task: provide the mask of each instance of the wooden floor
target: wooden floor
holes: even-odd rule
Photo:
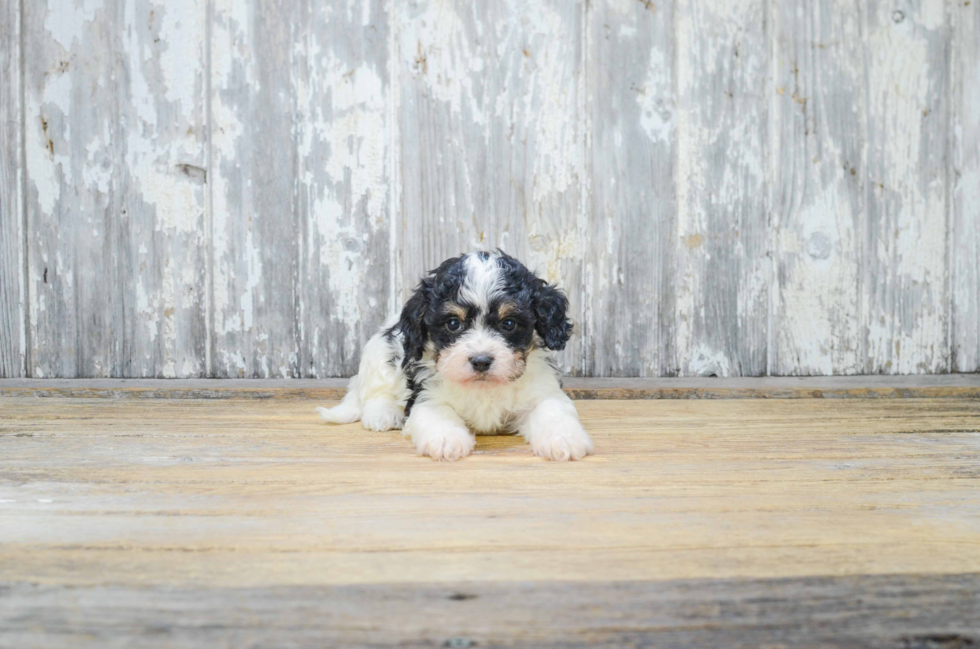
[[[759,646],[980,647],[980,403],[976,399],[580,401],[577,405],[596,442],[596,455],[580,463],[556,464],[536,459],[518,437],[480,437],[475,455],[452,465],[419,458],[401,435],[318,423],[311,400],[85,399],[12,397],[0,399],[0,647],[87,647],[576,646],[755,647]]]

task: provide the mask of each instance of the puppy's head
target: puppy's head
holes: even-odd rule
[[[524,373],[527,356],[537,348],[562,350],[573,329],[566,316],[567,299],[561,291],[538,278],[516,259],[498,251],[494,253],[476,252],[448,260],[426,276],[404,308],[399,323],[404,338],[406,362],[420,360],[426,352],[430,352],[437,372],[450,382],[470,387],[487,387],[498,386],[517,379]]]

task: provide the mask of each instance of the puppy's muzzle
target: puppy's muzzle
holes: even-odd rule
[[[481,373],[486,373],[491,367],[494,360],[492,356],[484,354],[480,354],[478,355],[471,356],[469,360],[470,364],[475,371]]]

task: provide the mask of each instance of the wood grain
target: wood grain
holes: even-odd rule
[[[214,118],[214,330],[213,375],[219,377],[312,377],[356,374],[360,346],[374,333],[388,312],[389,275],[388,100],[388,19],[381,0],[359,2],[345,8],[338,3],[290,2],[218,4],[212,20],[212,106]]]
[[[948,181],[952,188],[952,234],[948,253],[950,261],[951,371],[980,372],[980,110],[977,89],[980,85],[980,3],[963,0],[954,0],[950,3],[952,92],[952,123],[948,134],[952,145],[952,163]]]
[[[437,464],[416,455],[399,433],[368,434],[357,426],[326,426],[305,401],[220,401],[4,399],[0,477],[0,556],[6,580],[71,585],[115,584],[252,587],[265,585],[532,580],[628,580],[908,573],[960,573],[980,571],[980,536],[974,512],[980,486],[980,402],[973,400],[861,400],[842,407],[829,401],[582,401],[577,406],[598,447],[594,459],[555,465],[537,460],[519,437],[480,437],[475,455],[457,464]]]
[[[470,250],[500,248],[517,256],[551,282],[558,282],[569,296],[572,319],[583,329],[582,264],[585,245],[583,190],[587,175],[583,46],[585,3],[545,0],[526,3],[420,2],[397,3],[400,146],[402,202],[395,270],[401,280],[397,303],[400,307],[423,273],[446,259]],[[570,372],[582,373],[583,336],[574,337],[562,357]]]
[[[389,312],[391,204],[398,198],[390,184],[389,153],[391,134],[389,62],[389,5],[383,0],[360,0],[345,10],[340,4],[308,0],[300,3],[299,33],[295,38],[293,91],[297,97],[296,137],[299,153],[297,181],[302,243],[298,272],[300,328],[298,346],[298,375],[311,378],[356,375],[362,346],[378,329]],[[272,370],[270,376],[291,376]]]
[[[401,647],[647,647],[687,649],[694,647],[890,647],[916,649],[967,649],[980,639],[980,575],[902,575],[720,580],[716,579],[645,582],[472,582],[433,584],[186,589],[113,586],[72,588],[20,583],[5,587],[5,607],[0,610],[0,640],[14,646],[131,647],[176,648],[225,646],[250,647],[396,646]]]
[[[592,107],[590,211],[589,234],[586,238],[585,273],[584,373],[588,376],[657,376],[674,373],[671,360],[674,356],[673,275],[669,263],[676,243],[674,174],[677,105],[674,80],[673,4],[605,1],[590,4],[587,40]]]
[[[876,1],[865,4],[867,87],[866,212],[863,255],[862,306],[867,334],[866,373],[919,373],[949,371],[947,266],[946,262],[947,220],[946,157],[948,153],[948,26],[944,2],[929,1],[896,7],[892,2]]]
[[[862,373],[866,359],[865,320],[861,308],[861,294],[866,170],[861,156],[867,139],[867,95],[862,4],[842,2],[788,2],[777,3],[774,15],[774,88],[767,88],[773,107],[773,238],[778,273],[774,280],[772,373],[779,375],[822,375]]]
[[[303,401],[23,399],[0,400],[0,566],[0,643],[96,646],[260,646],[270,637],[308,645],[445,642],[460,635],[483,646],[581,646],[588,643],[728,646],[724,638],[799,646],[968,646],[934,643],[976,638],[980,544],[976,502],[980,502],[980,401],[944,399],[829,401],[595,401],[576,404],[598,452],[583,462],[557,464],[540,461],[515,437],[480,437],[475,455],[457,464],[438,464],[417,456],[401,435],[321,424]]]
[[[21,2],[4,2],[0,7],[0,378],[24,376],[26,356],[24,259],[23,180],[23,117],[21,75]]]
[[[211,163],[213,214],[213,343],[211,376],[220,377],[300,377],[299,356],[301,320],[298,278],[301,254],[301,227],[295,178],[300,166],[294,124],[296,115],[293,59],[300,28],[299,3],[286,0],[264,2],[215,3],[210,17],[211,43],[210,94],[213,138]]]
[[[561,359],[571,375],[603,377],[912,374],[980,370],[980,204],[978,3],[963,0],[851,3],[835,0],[562,1],[466,2],[459,0],[172,0],[10,0],[3,4],[0,115],[0,375],[41,377],[320,378],[352,375],[363,344],[385,317],[398,311],[421,274],[448,257],[473,249],[502,247],[566,289],[577,331]]]
[[[206,131],[204,102],[205,0],[158,3],[149,0],[88,2],[82,7],[54,1],[24,4],[25,44],[33,55],[26,58],[26,79],[29,269],[32,376],[199,376],[204,374],[205,311],[204,178]]]
[[[632,379],[567,377],[563,383],[564,391],[573,399],[821,399],[914,398],[980,399],[980,374],[944,375],[817,377],[771,377]],[[344,379],[290,380],[234,379],[143,380],[111,379],[0,379],[0,397],[39,397],[177,399],[303,399],[329,400],[340,399],[345,394],[348,381]]]
[[[677,105],[677,160],[676,165],[677,223],[673,234],[674,350],[673,366],[663,373],[699,376],[763,375],[767,373],[769,324],[768,319],[771,268],[765,179],[768,109],[768,45],[764,3],[757,0],[719,1],[709,0],[677,4],[675,21]]]

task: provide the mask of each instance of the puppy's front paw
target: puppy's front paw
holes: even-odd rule
[[[472,452],[475,446],[475,437],[464,428],[453,426],[442,426],[418,438],[416,442],[418,454],[428,456],[435,460],[455,461],[464,458]]]
[[[580,460],[594,452],[594,445],[591,439],[576,419],[562,418],[548,424],[546,429],[535,431],[530,437],[530,442],[535,455],[550,460],[557,461]]]

